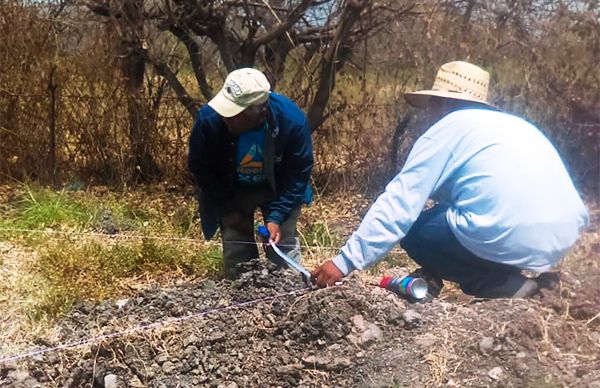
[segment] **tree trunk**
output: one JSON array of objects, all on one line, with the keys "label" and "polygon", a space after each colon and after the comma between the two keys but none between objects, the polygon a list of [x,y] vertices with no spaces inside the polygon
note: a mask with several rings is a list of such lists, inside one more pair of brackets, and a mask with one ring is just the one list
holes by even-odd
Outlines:
[{"label": "tree trunk", "polygon": [[56,161],[57,153],[56,140],[57,136],[56,131],[57,107],[57,103],[56,99],[57,95],[57,85],[54,78],[56,68],[54,66],[50,72],[48,82],[48,91],[50,99],[49,108],[50,112],[49,131],[48,165],[51,184],[55,187],[57,184],[57,178]]},{"label": "tree trunk", "polygon": [[124,78],[127,95],[127,106],[130,148],[130,162],[133,167],[132,182],[150,182],[158,176],[159,170],[157,165],[149,150],[149,142],[151,131],[148,118],[149,114],[144,92],[144,80],[146,61],[145,51],[142,39],[143,33],[143,24],[142,13],[143,0],[126,0],[124,4],[124,11],[129,24],[123,26],[123,30],[128,32],[123,35],[121,40],[122,54],[121,70]]},{"label": "tree trunk", "polygon": [[313,131],[317,129],[323,122],[325,118],[325,109],[335,85],[337,71],[342,67],[351,53],[351,49],[347,45],[348,38],[353,27],[359,19],[362,12],[369,4],[369,0],[349,0],[341,18],[341,23],[337,26],[333,39],[323,57],[320,74],[318,87],[307,115]]}]

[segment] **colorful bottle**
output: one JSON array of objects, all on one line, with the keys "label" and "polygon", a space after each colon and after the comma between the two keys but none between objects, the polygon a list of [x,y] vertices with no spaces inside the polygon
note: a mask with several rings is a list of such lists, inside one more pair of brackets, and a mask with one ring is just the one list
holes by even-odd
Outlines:
[{"label": "colorful bottle", "polygon": [[386,276],[381,279],[380,283],[380,287],[395,293],[403,297],[407,297],[419,300],[426,297],[428,289],[428,285],[425,279],[410,276],[406,276],[402,278],[398,277]]}]

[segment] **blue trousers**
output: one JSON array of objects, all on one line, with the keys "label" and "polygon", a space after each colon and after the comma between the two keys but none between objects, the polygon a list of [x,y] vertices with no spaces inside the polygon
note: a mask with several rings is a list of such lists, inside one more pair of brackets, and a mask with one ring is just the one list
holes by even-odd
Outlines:
[{"label": "blue trousers", "polygon": [[422,212],[407,234],[401,241],[400,245],[415,262],[432,275],[439,278],[457,283],[466,294],[477,295],[483,288],[501,285],[506,281],[509,275],[516,273],[520,273],[520,269],[505,264],[492,262],[478,257],[460,244],[449,227],[446,218],[447,205],[441,204]]}]

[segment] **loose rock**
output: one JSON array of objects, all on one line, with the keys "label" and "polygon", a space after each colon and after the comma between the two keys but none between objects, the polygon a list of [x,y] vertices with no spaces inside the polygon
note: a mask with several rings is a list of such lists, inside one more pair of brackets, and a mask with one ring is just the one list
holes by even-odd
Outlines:
[{"label": "loose rock", "polygon": [[117,376],[113,374],[109,374],[104,377],[104,388],[118,388],[118,376]]},{"label": "loose rock", "polygon": [[504,372],[502,368],[502,367],[499,367],[499,366],[492,369],[488,372],[488,376],[491,378],[495,380],[500,380],[503,373]]},{"label": "loose rock", "polygon": [[478,346],[481,353],[485,355],[492,351],[494,346],[494,339],[491,337],[483,337],[479,342]]}]

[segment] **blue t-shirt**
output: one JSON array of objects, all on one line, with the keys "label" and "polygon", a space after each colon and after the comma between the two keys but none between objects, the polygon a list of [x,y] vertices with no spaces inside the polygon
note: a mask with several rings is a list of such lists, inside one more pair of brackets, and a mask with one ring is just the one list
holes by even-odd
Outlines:
[{"label": "blue t-shirt", "polygon": [[243,132],[239,136],[237,144],[236,168],[238,176],[238,182],[244,186],[261,186],[265,184],[267,179],[263,166],[264,164],[264,158],[263,153],[266,129],[268,125],[266,121],[265,124],[257,129],[254,129]]}]

